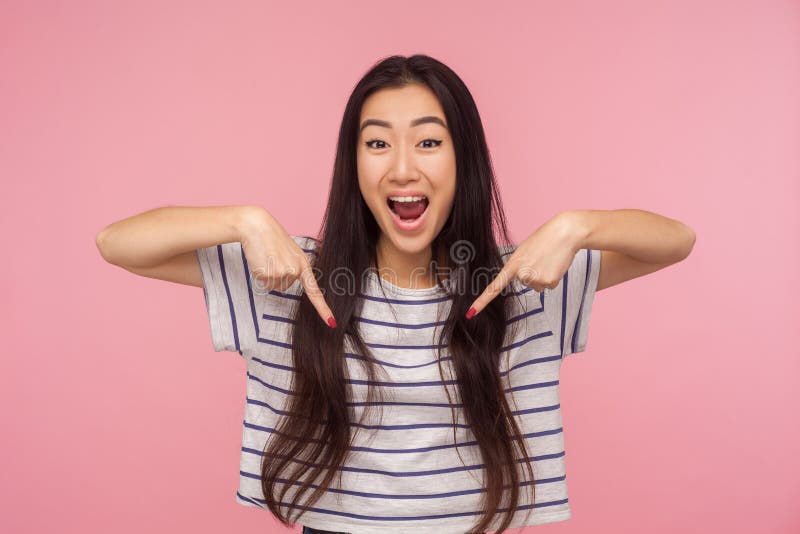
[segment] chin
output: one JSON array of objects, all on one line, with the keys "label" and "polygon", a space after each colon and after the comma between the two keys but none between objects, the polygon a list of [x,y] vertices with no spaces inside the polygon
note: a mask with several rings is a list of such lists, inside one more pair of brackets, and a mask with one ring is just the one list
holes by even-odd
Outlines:
[{"label": "chin", "polygon": [[392,244],[392,246],[400,252],[411,255],[422,253],[430,249],[433,239],[429,232],[425,231],[415,235],[404,235],[390,226],[388,230],[381,229],[385,239]]},{"label": "chin", "polygon": [[390,232],[387,236],[389,239],[398,250],[410,254],[419,253],[425,251],[431,246],[432,240],[426,233],[415,236],[407,236],[399,235],[395,232],[390,231]]}]

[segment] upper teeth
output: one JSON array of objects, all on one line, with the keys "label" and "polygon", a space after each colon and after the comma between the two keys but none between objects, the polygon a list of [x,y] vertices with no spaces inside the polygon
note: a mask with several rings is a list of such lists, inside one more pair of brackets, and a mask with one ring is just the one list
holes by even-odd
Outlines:
[{"label": "upper teeth", "polygon": [[393,201],[400,202],[410,202],[423,200],[427,197],[421,196],[390,196],[389,199]]}]

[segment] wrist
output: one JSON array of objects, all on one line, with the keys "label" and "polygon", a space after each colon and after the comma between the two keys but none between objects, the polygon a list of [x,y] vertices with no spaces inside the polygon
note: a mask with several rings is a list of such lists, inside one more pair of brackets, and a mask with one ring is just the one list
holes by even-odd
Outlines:
[{"label": "wrist", "polygon": [[262,227],[271,220],[271,216],[265,208],[257,205],[243,205],[241,206],[234,206],[228,221],[229,225],[236,237],[236,241],[241,242],[246,235],[251,235],[254,227]]},{"label": "wrist", "polygon": [[584,248],[589,248],[589,243],[593,232],[594,224],[593,210],[586,210],[579,209],[575,210],[569,210],[559,213],[557,216],[564,226],[570,244],[575,252]]}]

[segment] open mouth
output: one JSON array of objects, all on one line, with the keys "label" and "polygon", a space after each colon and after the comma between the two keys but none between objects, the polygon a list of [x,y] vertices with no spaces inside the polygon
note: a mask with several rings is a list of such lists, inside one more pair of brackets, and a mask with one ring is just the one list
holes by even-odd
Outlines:
[{"label": "open mouth", "polygon": [[411,222],[419,218],[426,210],[429,204],[427,197],[422,196],[418,197],[387,197],[387,204],[389,209],[399,217],[402,222]]}]

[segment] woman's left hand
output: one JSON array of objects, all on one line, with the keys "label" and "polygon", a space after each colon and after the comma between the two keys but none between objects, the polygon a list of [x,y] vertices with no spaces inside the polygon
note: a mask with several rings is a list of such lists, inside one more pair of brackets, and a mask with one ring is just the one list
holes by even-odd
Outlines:
[{"label": "woman's left hand", "polygon": [[507,260],[503,268],[482,293],[474,302],[467,314],[468,319],[480,312],[493,299],[516,277],[522,284],[539,292],[556,287],[570,266],[581,245],[580,227],[569,212],[561,212],[538,228],[520,244]]}]

